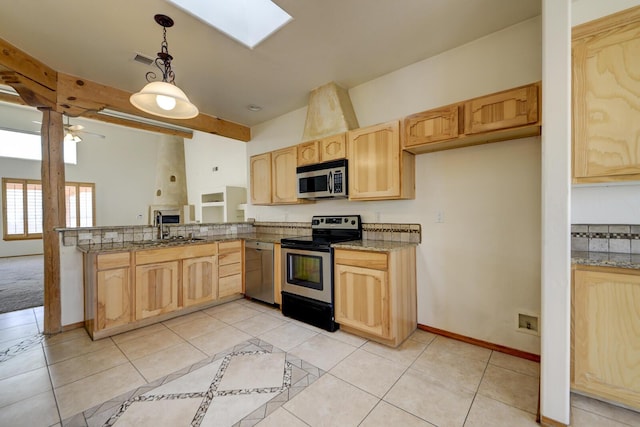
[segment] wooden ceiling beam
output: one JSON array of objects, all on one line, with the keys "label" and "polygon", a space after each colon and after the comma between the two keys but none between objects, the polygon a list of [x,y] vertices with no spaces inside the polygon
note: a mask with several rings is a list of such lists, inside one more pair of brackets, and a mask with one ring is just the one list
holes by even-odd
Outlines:
[{"label": "wooden ceiling beam", "polygon": [[[38,108],[48,108],[74,117],[91,115],[95,119],[97,113],[103,109],[108,109],[175,125],[246,142],[251,138],[249,127],[201,113],[195,118],[183,120],[162,118],[145,113],[135,108],[129,101],[131,93],[82,78],[57,72],[4,40],[0,38],[0,77],[3,83],[13,87],[20,95],[24,102]],[[154,126],[133,121],[123,120],[122,124],[136,128],[148,130]],[[165,128],[155,127],[154,131],[168,133]],[[113,122],[109,119],[102,120],[102,115],[98,115],[102,121]]]},{"label": "wooden ceiling beam", "polygon": [[201,113],[193,119],[171,119],[163,118],[142,112],[133,106],[129,100],[131,93],[74,76],[58,73],[58,108],[72,116],[83,110],[96,113],[104,108],[128,114],[147,118],[208,133],[219,135],[246,142],[250,140],[250,129],[245,126],[210,116]]},{"label": "wooden ceiling beam", "polygon": [[171,135],[189,139],[193,139],[193,133],[177,129],[164,127],[135,121],[103,114],[92,112],[87,112],[82,115],[83,117],[100,121],[113,124],[125,126],[133,128]]}]

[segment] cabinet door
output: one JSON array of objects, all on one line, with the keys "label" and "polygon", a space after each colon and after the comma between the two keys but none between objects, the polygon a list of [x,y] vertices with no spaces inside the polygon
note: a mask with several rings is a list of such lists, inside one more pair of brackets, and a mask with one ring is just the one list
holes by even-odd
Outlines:
[{"label": "cabinet door", "polygon": [[183,303],[184,307],[214,300],[217,298],[217,260],[215,256],[186,259],[182,261],[182,281]]},{"label": "cabinet door", "polygon": [[327,137],[320,140],[320,145],[319,149],[320,153],[320,161],[324,162],[334,160],[346,158],[347,154],[346,133],[342,133]]},{"label": "cabinet door", "polygon": [[252,156],[250,160],[250,195],[251,203],[255,205],[267,205],[271,203],[271,165],[271,153],[265,153],[260,155]]},{"label": "cabinet door", "polygon": [[640,276],[636,275],[579,270],[574,271],[573,352],[574,356],[573,375],[573,385],[577,389],[640,409]]},{"label": "cabinet door", "polygon": [[178,308],[178,261],[158,263],[136,266],[136,320],[138,320],[172,311]]},{"label": "cabinet door", "polygon": [[459,106],[456,105],[447,107],[436,109],[415,114],[405,117],[403,124],[404,128],[404,138],[403,143],[404,147],[409,147],[452,139],[458,137],[459,115]]},{"label": "cabinet door", "polygon": [[[584,34],[585,37],[574,41],[572,55],[573,64],[572,100],[574,158],[573,164],[575,182],[597,182],[640,179],[640,132],[640,80],[638,76],[640,72],[640,23],[636,22],[594,34]],[[582,181],[579,178],[597,178]]]},{"label": "cabinet door", "polygon": [[474,134],[511,128],[536,123],[538,119],[538,86],[534,84],[485,96],[466,102],[464,114],[465,120],[465,134]]},{"label": "cabinet door", "polygon": [[320,162],[319,141],[310,141],[298,145],[297,154],[297,166],[301,166],[318,163]]},{"label": "cabinet door", "polygon": [[367,199],[398,198],[400,194],[400,155],[399,122],[395,121],[388,123],[350,131],[348,135],[348,147],[350,159],[349,170],[349,199]]},{"label": "cabinet door", "polygon": [[335,318],[337,323],[347,326],[387,339],[392,338],[391,333],[389,309],[389,295],[387,275],[386,271],[336,264],[335,269]]},{"label": "cabinet door", "polygon": [[130,269],[129,266],[115,269],[98,271],[96,290],[97,295],[96,330],[101,330],[127,324],[132,320],[132,311]]},{"label": "cabinet door", "polygon": [[274,204],[285,203],[298,203],[297,192],[296,168],[297,166],[297,147],[293,146],[287,148],[275,151],[271,153],[272,161],[272,201]]}]

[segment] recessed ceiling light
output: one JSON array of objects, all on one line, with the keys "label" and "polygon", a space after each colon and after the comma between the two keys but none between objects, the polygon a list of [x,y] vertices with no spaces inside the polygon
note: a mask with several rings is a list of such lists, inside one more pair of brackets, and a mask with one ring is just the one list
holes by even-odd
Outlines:
[{"label": "recessed ceiling light", "polygon": [[167,0],[170,2],[230,37],[240,42],[251,49],[292,20],[291,16],[270,0],[210,0],[206,1],[198,0]]},{"label": "recessed ceiling light", "polygon": [[251,111],[256,112],[262,110],[262,107],[254,104],[251,104],[247,106],[247,109]]}]

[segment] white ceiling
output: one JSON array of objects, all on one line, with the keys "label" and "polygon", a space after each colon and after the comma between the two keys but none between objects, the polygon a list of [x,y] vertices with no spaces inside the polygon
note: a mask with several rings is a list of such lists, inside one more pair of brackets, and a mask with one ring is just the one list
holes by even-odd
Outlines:
[{"label": "white ceiling", "polygon": [[[132,60],[137,52],[155,59],[162,40],[162,29],[153,19],[154,14],[163,13],[174,19],[175,25],[167,30],[167,38],[177,83],[203,113],[251,126],[304,106],[312,89],[332,81],[348,89],[372,79],[540,14],[541,0],[274,0],[278,5],[294,17],[293,21],[251,50],[206,25],[164,0],[119,0],[99,1],[77,0],[0,0],[0,37],[57,70],[132,92],[138,91],[145,83],[145,73],[153,69]],[[257,113],[247,110],[250,103],[264,108]]]}]

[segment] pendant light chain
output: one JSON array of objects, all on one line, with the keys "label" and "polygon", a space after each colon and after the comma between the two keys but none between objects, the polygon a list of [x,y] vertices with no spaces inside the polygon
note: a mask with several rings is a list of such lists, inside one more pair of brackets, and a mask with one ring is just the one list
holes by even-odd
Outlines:
[{"label": "pendant light chain", "polygon": [[[162,73],[162,81],[173,84],[175,79],[175,74],[171,67],[171,62],[173,58],[168,51],[168,44],[166,36],[167,32],[167,27],[163,24],[163,40],[161,44],[161,51],[156,55],[158,55],[154,62],[156,66]],[[153,71],[146,72],[146,78],[147,82],[151,82],[157,79],[157,74]]]}]

